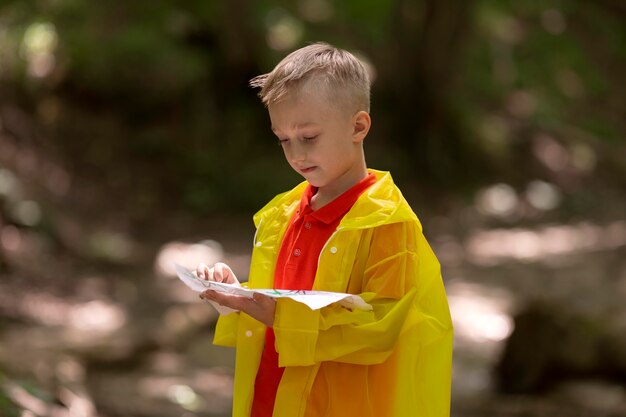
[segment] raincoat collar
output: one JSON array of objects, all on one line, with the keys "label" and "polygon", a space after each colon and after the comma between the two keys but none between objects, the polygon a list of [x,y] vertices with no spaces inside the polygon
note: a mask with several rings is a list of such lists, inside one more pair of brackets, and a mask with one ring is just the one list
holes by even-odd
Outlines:
[{"label": "raincoat collar", "polygon": [[[343,218],[336,230],[342,230],[368,228],[387,224],[410,221],[419,221],[402,195],[400,191],[395,185],[389,172],[367,169],[376,176],[377,181],[362,194],[350,210]],[[286,218],[299,206],[301,197],[308,184],[305,180],[293,189],[277,196],[254,216],[254,223],[257,228],[261,222],[278,214],[284,214]]]}]

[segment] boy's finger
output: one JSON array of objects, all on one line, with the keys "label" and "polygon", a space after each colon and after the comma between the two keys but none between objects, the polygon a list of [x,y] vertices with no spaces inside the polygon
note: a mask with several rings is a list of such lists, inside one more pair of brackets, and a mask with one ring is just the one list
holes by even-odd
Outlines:
[{"label": "boy's finger", "polygon": [[208,290],[203,293],[205,295],[204,299],[209,299],[218,303],[218,304],[238,310],[245,310],[253,300],[246,297],[235,295],[229,294],[225,294],[210,290]]},{"label": "boy's finger", "polygon": [[203,273],[204,275],[204,270],[206,267],[206,265],[202,263],[199,263],[196,268],[196,274],[198,277],[199,278],[204,278]]},{"label": "boy's finger", "polygon": [[228,305],[224,303],[226,302],[226,301],[224,297],[220,293],[213,290],[205,290],[204,292],[200,293],[200,298],[204,300],[209,300],[214,301],[221,305]]},{"label": "boy's finger", "polygon": [[214,270],[215,280],[219,282],[223,282],[228,283],[230,275],[230,269],[226,264],[222,263],[216,263],[214,267]]},{"label": "boy's finger", "polygon": [[253,296],[254,301],[260,304],[264,305],[268,305],[272,304],[276,302],[274,298],[266,296],[262,294],[258,293],[254,293]]}]

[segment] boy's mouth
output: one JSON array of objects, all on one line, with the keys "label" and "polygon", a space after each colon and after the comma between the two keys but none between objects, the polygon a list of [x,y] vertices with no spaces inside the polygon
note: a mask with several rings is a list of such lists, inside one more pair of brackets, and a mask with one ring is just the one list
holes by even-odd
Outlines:
[{"label": "boy's mouth", "polygon": [[303,173],[308,173],[312,171],[317,167],[314,166],[312,167],[302,168],[299,170]]}]

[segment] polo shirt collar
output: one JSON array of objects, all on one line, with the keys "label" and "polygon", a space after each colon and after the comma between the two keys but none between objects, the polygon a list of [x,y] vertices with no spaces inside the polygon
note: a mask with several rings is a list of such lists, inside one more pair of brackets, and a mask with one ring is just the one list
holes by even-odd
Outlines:
[{"label": "polo shirt collar", "polygon": [[301,216],[310,215],[314,218],[326,224],[330,224],[342,218],[351,208],[362,193],[368,188],[376,182],[376,177],[373,173],[369,172],[367,176],[335,199],[317,210],[312,210],[310,203],[312,198],[317,191],[317,187],[313,187],[308,183],[300,200],[300,209],[299,211]]}]

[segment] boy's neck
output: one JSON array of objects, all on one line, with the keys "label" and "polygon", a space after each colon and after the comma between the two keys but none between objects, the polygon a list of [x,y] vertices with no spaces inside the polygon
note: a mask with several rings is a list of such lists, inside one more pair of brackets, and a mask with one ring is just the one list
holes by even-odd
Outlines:
[{"label": "boy's neck", "polygon": [[347,191],[362,180],[367,177],[368,172],[364,162],[358,169],[351,170],[346,173],[331,185],[324,187],[320,187],[312,198],[310,204],[313,211],[317,210],[328,204]]}]

